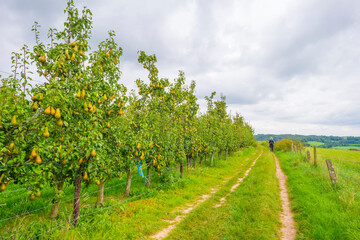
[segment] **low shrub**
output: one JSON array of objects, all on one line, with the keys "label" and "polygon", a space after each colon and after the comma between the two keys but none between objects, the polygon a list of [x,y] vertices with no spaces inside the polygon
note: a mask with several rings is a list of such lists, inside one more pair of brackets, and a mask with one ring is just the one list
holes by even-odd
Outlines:
[{"label": "low shrub", "polygon": [[274,146],[274,150],[277,151],[285,151],[283,152],[291,151],[292,149],[292,147],[293,141],[289,139],[282,139],[280,140],[276,142],[275,142]]}]

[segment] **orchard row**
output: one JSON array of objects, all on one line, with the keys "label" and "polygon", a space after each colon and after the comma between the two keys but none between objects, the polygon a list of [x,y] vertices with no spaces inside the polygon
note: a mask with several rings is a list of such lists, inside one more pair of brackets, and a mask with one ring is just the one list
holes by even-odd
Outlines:
[{"label": "orchard row", "polygon": [[[41,189],[51,184],[56,190],[51,213],[52,218],[56,217],[61,199],[64,182],[75,184],[74,220],[76,224],[81,182],[88,184],[95,183],[100,187],[97,205],[103,205],[103,190],[107,180],[127,174],[127,185],[124,195],[129,196],[132,172],[137,167],[147,169],[146,184],[151,185],[150,173],[155,170],[158,175],[166,174],[166,169],[176,164],[182,173],[184,163],[189,167],[208,158],[212,165],[215,153],[227,154],[253,143],[253,130],[238,114],[232,117],[227,112],[225,97],[215,100],[215,92],[206,98],[207,108],[206,113],[199,113],[194,81],[188,86],[183,72],[173,81],[158,77],[157,60],[155,55],[148,55],[141,51],[138,56],[138,63],[149,72],[147,81],[136,79],[137,89],[129,91],[121,83],[119,66],[122,49],[116,44],[114,32],[110,31],[107,39],[99,44],[95,51],[91,51],[88,42],[92,23],[91,12],[86,8],[80,13],[74,6],[73,2],[69,0],[66,12],[68,17],[63,30],[49,29],[49,44],[44,44],[39,37],[39,26],[36,22],[33,28],[37,42],[31,51],[25,45],[20,52],[13,55],[13,75],[1,81],[0,94],[2,102],[0,108],[0,190],[5,191],[9,184],[18,184],[28,188],[30,201],[41,195]],[[35,68],[45,84],[33,84],[29,67]]]}]

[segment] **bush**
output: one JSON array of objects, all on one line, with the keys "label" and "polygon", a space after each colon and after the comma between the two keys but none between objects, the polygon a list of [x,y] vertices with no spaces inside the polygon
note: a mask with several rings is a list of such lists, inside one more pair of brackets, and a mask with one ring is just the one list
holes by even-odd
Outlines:
[{"label": "bush", "polygon": [[291,151],[292,149],[292,147],[293,141],[292,141],[289,139],[283,139],[281,140],[280,140],[276,142],[275,142],[274,146],[274,150],[277,151],[285,151],[283,152]]}]

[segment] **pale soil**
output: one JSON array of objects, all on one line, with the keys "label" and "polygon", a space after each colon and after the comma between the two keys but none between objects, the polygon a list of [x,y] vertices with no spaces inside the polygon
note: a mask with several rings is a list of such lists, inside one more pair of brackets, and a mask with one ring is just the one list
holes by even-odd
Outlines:
[{"label": "pale soil", "polygon": [[[151,236],[150,235],[150,239],[162,239],[168,236],[171,231],[195,208],[205,201],[209,198],[219,190],[219,188],[212,188],[210,194],[206,194],[202,195],[202,197],[194,203],[192,204],[188,204],[186,208],[180,211],[182,213],[176,217],[172,220],[168,221],[170,224],[169,226],[163,229],[157,233]],[[236,189],[249,173],[252,167],[253,167],[257,160],[262,154],[262,151],[260,154],[254,161],[243,177],[238,179],[238,182],[232,187],[230,191],[232,192]],[[221,204],[226,201],[226,197],[224,197],[220,199]],[[226,180],[230,180],[232,178],[228,178],[222,182],[222,184],[226,184]],[[231,194],[229,192],[229,194],[227,196]],[[215,207],[217,207],[218,203]]]},{"label": "pale soil", "polygon": [[287,240],[291,240],[295,239],[296,235],[296,228],[295,223],[293,218],[293,214],[291,210],[289,197],[287,188],[286,183],[287,176],[284,174],[280,166],[279,161],[275,155],[274,153],[273,155],[275,160],[276,166],[276,174],[279,180],[280,188],[280,195],[282,203],[282,211],[280,215],[280,219],[282,224],[281,233],[281,239]]}]

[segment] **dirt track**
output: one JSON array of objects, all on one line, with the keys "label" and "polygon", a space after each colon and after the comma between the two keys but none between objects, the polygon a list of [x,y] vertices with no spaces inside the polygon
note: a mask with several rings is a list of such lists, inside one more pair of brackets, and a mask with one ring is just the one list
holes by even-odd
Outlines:
[{"label": "dirt track", "polygon": [[275,160],[276,166],[276,174],[279,180],[280,188],[280,195],[282,203],[282,211],[280,217],[282,225],[281,232],[281,239],[287,240],[291,240],[295,239],[296,235],[296,228],[295,223],[293,218],[293,214],[290,207],[290,202],[287,189],[286,182],[287,177],[283,172],[280,166],[279,161],[275,155],[274,153],[273,155]]}]

